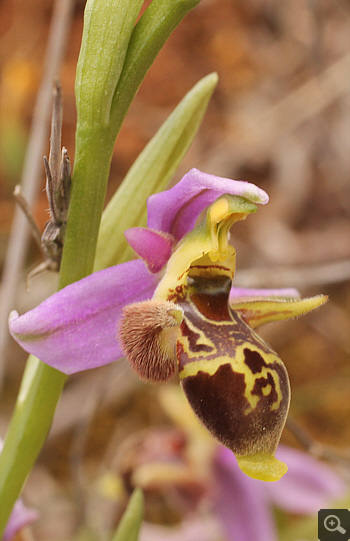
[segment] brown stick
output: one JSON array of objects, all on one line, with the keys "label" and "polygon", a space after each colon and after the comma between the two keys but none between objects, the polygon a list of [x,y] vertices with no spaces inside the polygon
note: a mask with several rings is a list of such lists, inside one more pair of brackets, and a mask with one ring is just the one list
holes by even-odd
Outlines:
[{"label": "brown stick", "polygon": [[292,418],[288,417],[286,424],[286,428],[291,432],[304,449],[314,457],[331,462],[349,472],[350,461],[350,457],[345,455],[329,446],[316,441],[299,423]]},{"label": "brown stick", "polygon": [[[42,80],[38,93],[33,116],[32,126],[20,183],[24,194],[30,206],[32,206],[39,189],[38,183],[41,174],[42,158],[47,137],[51,111],[52,89],[53,80],[58,72],[63,58],[70,27],[74,4],[74,0],[55,0],[49,37],[47,46]],[[4,266],[0,308],[0,388],[5,366],[5,351],[9,335],[7,321],[9,312],[14,306],[16,293],[26,253],[26,247],[29,233],[27,220],[20,209],[15,209],[15,213]]]}]

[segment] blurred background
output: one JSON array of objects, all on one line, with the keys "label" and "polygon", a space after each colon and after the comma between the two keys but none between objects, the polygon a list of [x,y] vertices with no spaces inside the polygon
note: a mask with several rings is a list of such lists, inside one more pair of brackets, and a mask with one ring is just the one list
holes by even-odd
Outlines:
[{"label": "blurred background", "polygon": [[[350,140],[349,105],[350,61],[349,3],[344,0],[203,0],[177,28],[160,53],[134,100],[115,146],[107,197],[110,198],[141,150],[185,94],[202,77],[216,70],[220,79],[200,129],[173,182],[193,167],[221,176],[253,182],[270,193],[270,203],[231,232],[237,254],[236,285],[250,287],[297,287],[304,297],[320,293],[329,295],[329,304],[301,319],[267,326],[261,332],[279,354],[289,370],[292,388],[291,418],[298,426],[285,429],[282,442],[302,450],[306,445],[329,458],[336,470],[350,454],[349,397],[349,313],[350,240],[349,207]],[[183,428],[169,413],[169,399],[156,387],[140,384],[123,361],[71,377],[60,402],[50,436],[24,490],[25,503],[40,510],[40,519],[31,527],[35,540],[102,539],[118,520],[133,484],[131,473],[138,459],[136,434],[156,438],[160,456],[168,446],[179,449],[185,444]],[[0,269],[4,266],[15,208],[13,189],[20,179],[44,62],[53,8],[53,0],[2,0],[0,7],[1,57]],[[74,92],[75,71],[82,31],[84,1],[76,0],[60,75],[63,90],[64,110],[62,142],[74,163],[74,135],[76,118]],[[190,507],[189,502],[207,512],[201,494],[207,486],[186,487],[186,498],[173,498],[170,482],[150,488],[146,501],[146,518],[150,523],[179,524]],[[55,291],[57,276],[48,272],[32,280],[30,291],[26,293],[25,276],[40,260],[40,252],[29,237],[13,308],[25,312]],[[4,435],[18,391],[27,356],[11,341],[7,341],[2,363],[3,384],[1,400],[0,435]],[[42,166],[32,213],[42,230],[48,218],[44,170]],[[288,538],[288,531],[302,520],[298,515],[278,514],[282,540]],[[176,431],[158,437],[158,430],[168,428]],[[49,153],[49,135],[44,153]]]}]

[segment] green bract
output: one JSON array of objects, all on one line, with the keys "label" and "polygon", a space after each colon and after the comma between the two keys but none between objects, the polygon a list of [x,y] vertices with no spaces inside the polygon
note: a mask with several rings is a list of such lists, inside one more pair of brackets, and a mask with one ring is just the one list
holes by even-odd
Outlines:
[{"label": "green bract", "polygon": [[[95,262],[94,271],[102,269],[131,259],[134,255],[124,236],[124,232],[127,228],[146,225],[146,200],[151,194],[164,190],[193,140],[204,114],[213,91],[217,83],[218,78],[216,73],[212,73],[201,80],[189,91],[134,162],[123,182],[104,211],[102,217],[98,240]],[[124,220],[119,220],[121,214]]]},{"label": "green bract", "polygon": [[135,489],[129,500],[128,506],[119,524],[118,528],[111,541],[137,541],[138,539],[139,532],[143,518],[144,510],[144,500],[142,491],[139,489]]}]

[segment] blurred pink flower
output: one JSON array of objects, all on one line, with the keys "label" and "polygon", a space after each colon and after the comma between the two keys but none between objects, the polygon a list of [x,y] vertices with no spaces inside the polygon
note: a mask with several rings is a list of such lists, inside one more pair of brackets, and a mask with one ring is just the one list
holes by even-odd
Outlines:
[{"label": "blurred pink flower", "polygon": [[272,511],[274,506],[280,508],[289,513],[307,515],[317,514],[319,509],[329,507],[331,503],[342,496],[345,490],[345,484],[338,475],[327,466],[305,453],[280,444],[276,454],[277,458],[288,463],[288,471],[280,480],[273,483],[265,483],[243,475],[233,454],[227,448],[219,447],[214,462],[214,473],[218,486],[217,496],[214,502],[215,512],[222,522],[228,541],[278,541],[278,536],[276,530]]},{"label": "blurred pink flower", "polygon": [[[306,453],[281,444],[276,454],[279,459],[288,462],[288,472],[279,481],[268,483],[251,478],[243,474],[232,451],[222,446],[211,443],[201,427],[183,426],[182,419],[179,424],[173,415],[173,419],[182,429],[148,429],[130,436],[119,450],[119,471],[130,494],[137,485],[145,492],[146,509],[152,510],[152,501],[159,502],[160,494],[168,506],[180,513],[183,519],[180,525],[170,527],[144,523],[139,541],[216,541],[221,538],[227,541],[278,541],[278,534],[275,523],[273,509],[278,508],[288,513],[300,515],[316,515],[319,509],[331,507],[333,502],[343,497],[346,487],[340,476],[329,467]],[[167,399],[164,391],[162,402]],[[181,409],[181,401],[176,402]]]},{"label": "blurred pink flower", "polygon": [[8,521],[3,535],[2,541],[9,541],[13,540],[18,532],[23,528],[31,524],[37,520],[39,516],[39,514],[36,510],[28,508],[24,505],[21,499],[18,499],[15,504]]}]

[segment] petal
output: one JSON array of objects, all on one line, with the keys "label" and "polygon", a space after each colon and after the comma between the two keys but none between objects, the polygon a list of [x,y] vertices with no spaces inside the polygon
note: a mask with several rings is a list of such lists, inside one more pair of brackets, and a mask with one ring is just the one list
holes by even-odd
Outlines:
[{"label": "petal", "polygon": [[14,540],[16,535],[23,527],[27,526],[37,520],[39,516],[39,514],[36,510],[28,508],[24,505],[21,499],[18,499],[15,504],[8,521],[3,535],[2,541],[9,541]]},{"label": "petal", "polygon": [[125,231],[125,236],[128,242],[134,250],[145,262],[150,272],[155,273],[159,272],[169,259],[171,254],[174,240],[170,235],[149,229],[140,227],[134,227]]},{"label": "petal", "polygon": [[337,474],[324,464],[304,452],[280,445],[276,455],[282,460],[287,462],[289,469],[285,476],[278,483],[266,485],[266,489],[275,505],[291,513],[306,514],[315,514],[319,509],[328,508],[332,505],[332,501],[338,500],[343,496],[346,489],[345,484]]},{"label": "petal", "polygon": [[254,289],[246,288],[232,287],[230,294],[230,302],[235,302],[235,299],[239,299],[243,300],[243,298],[248,297],[269,297],[292,298],[299,298],[300,294],[298,290],[294,288],[272,289]]},{"label": "petal", "polygon": [[148,228],[169,233],[178,241],[188,232],[192,229],[200,213],[220,196],[226,194],[242,196],[252,202],[264,204],[268,202],[268,195],[262,190],[251,183],[223,178],[202,172],[196,169],[191,169],[174,187],[169,190],[156,194],[148,198],[147,206],[148,210]]},{"label": "petal", "polygon": [[109,363],[123,356],[117,337],[117,324],[121,316],[122,308],[129,303],[149,299],[152,295],[158,281],[156,275],[151,275],[141,260],[135,260],[117,266],[104,269],[66,287],[50,297],[34,309],[19,317],[13,313],[10,317],[10,332],[25,350],[39,357],[42,361],[63,372],[69,374]]},{"label": "petal", "polygon": [[253,329],[268,322],[293,318],[304,314],[318,307],[327,301],[328,297],[324,295],[319,295],[314,297],[302,299],[270,299],[259,298],[255,299],[234,299],[230,306],[233,311],[237,311],[241,313],[246,321]]},{"label": "petal", "polygon": [[233,453],[224,447],[220,447],[216,458],[214,471],[219,491],[215,504],[217,514],[221,519],[229,541],[273,541],[277,539],[274,524],[266,497],[265,488],[265,483],[249,478],[240,471]]}]

